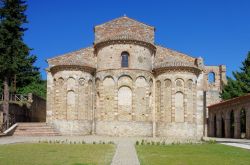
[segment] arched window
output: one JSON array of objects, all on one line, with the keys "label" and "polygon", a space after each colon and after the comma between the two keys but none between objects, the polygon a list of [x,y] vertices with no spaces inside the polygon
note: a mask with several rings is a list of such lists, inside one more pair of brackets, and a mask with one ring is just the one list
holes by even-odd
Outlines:
[{"label": "arched window", "polygon": [[121,57],[121,67],[128,67],[128,60],[129,56],[128,52],[122,52]]},{"label": "arched window", "polygon": [[215,73],[214,72],[210,72],[208,75],[208,80],[210,84],[216,83],[215,82]]}]

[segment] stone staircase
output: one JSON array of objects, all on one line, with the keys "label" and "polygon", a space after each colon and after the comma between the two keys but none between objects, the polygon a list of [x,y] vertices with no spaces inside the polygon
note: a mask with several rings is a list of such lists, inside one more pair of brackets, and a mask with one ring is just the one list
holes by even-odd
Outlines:
[{"label": "stone staircase", "polygon": [[44,122],[27,122],[25,123],[17,123],[18,125],[16,129],[13,134],[13,136],[60,136],[60,133],[58,132],[52,127]]}]

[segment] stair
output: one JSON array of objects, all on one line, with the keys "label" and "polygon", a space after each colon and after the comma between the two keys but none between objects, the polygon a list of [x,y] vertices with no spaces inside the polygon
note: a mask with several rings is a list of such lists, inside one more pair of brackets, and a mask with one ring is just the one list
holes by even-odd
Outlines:
[{"label": "stair", "polygon": [[46,123],[34,122],[28,122],[24,123],[17,123],[18,125],[15,131],[14,132],[13,136],[60,136],[60,133],[58,132],[51,126]]}]

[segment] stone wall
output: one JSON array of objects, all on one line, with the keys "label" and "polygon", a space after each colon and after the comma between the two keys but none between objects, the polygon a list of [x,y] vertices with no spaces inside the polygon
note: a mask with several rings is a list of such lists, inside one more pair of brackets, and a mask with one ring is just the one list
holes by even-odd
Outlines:
[{"label": "stone wall", "polygon": [[[19,101],[14,102],[10,102],[9,107],[9,114],[12,119],[13,117],[16,122],[45,122],[46,120],[46,100],[40,97],[33,94],[29,94],[28,97],[29,99],[25,102],[17,102]],[[0,102],[0,112],[2,112],[2,105]],[[3,121],[2,119],[1,122]]]},{"label": "stone wall", "polygon": [[48,88],[47,103],[47,119],[46,117],[47,122],[52,124],[59,130],[68,134],[75,133],[77,129],[79,134],[86,134],[90,132],[92,128],[93,110],[93,78],[91,74],[82,70],[72,70],[59,70],[55,73],[54,73],[52,78],[52,73],[48,73],[47,84]]},{"label": "stone wall", "polygon": [[150,72],[134,70],[128,70],[123,70],[122,72],[118,70],[104,71],[97,72],[96,77],[96,104],[96,121],[95,134],[115,135],[122,136],[122,135],[131,136],[136,136],[136,134],[142,136],[148,136],[152,135],[152,101],[150,102],[150,98],[152,95],[151,86],[152,88],[152,80],[153,76]]},{"label": "stone wall", "polygon": [[[197,115],[202,112],[197,111],[197,102],[199,102],[199,99],[197,99],[197,74],[187,72],[183,71],[183,72],[172,71],[159,75],[156,79],[156,130],[158,136],[184,137],[186,136],[191,138],[197,137],[201,137],[202,134],[197,135]],[[181,130],[183,131],[176,131]]]},{"label": "stone wall", "polygon": [[97,71],[105,70],[110,69],[121,69],[121,56],[122,52],[127,52],[129,55],[129,69],[137,69],[151,71],[152,69],[152,52],[149,48],[137,45],[131,44],[113,44],[102,48],[98,50],[97,59]]},{"label": "stone wall", "polygon": [[[226,67],[223,65],[219,65],[221,66],[205,66],[204,71],[204,83],[203,87],[205,92],[204,95],[206,101],[204,104],[205,107],[212,105],[221,101],[220,94],[221,91],[223,87],[227,82],[226,77]],[[206,108],[205,113],[205,135],[207,135],[207,125],[208,123],[206,122],[208,117],[208,108]],[[212,78],[212,80],[209,80],[209,78]]]},{"label": "stone wall", "polygon": [[[9,106],[9,113],[10,117],[15,119],[16,122],[26,122],[31,121],[30,108],[29,110],[30,106],[29,105],[21,103],[19,104],[14,103],[10,103]],[[3,112],[2,105],[1,103],[0,106],[1,104],[0,108],[0,112]],[[1,122],[3,121],[2,119]]]},{"label": "stone wall", "polygon": [[45,99],[33,94],[30,94],[32,99],[32,102],[30,106],[29,105],[30,113],[30,118],[31,122],[45,122],[46,120],[46,101]]}]

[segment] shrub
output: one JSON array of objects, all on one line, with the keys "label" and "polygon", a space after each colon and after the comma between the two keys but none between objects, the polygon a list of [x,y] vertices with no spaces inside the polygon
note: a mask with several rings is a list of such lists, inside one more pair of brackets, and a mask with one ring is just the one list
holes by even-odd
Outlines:
[{"label": "shrub", "polygon": [[216,140],[210,139],[208,142],[208,144],[216,144]]}]

